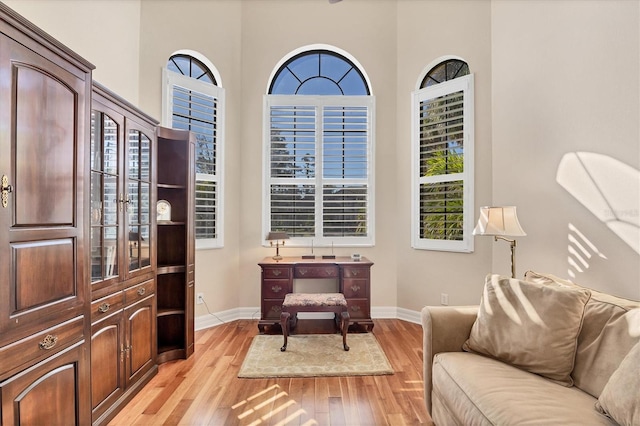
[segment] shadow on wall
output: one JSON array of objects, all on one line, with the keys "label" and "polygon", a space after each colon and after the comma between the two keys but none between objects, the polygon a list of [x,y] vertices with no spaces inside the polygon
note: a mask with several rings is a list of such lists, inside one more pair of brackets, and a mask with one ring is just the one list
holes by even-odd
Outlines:
[{"label": "shadow on wall", "polygon": [[640,171],[606,155],[589,152],[572,152],[564,155],[560,162],[556,177],[557,182],[599,219],[615,234],[640,255]]}]

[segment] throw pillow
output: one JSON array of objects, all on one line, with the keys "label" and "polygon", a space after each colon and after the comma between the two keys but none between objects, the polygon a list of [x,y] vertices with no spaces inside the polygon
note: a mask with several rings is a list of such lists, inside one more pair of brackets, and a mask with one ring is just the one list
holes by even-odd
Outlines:
[{"label": "throw pillow", "polygon": [[625,357],[617,369],[609,379],[596,403],[596,409],[602,413],[610,417],[621,425],[640,425],[640,343],[637,343]]},{"label": "throw pillow", "polygon": [[489,356],[530,372],[546,377],[566,386],[573,385],[571,374],[574,364],[577,340],[582,324],[585,305],[590,297],[590,291],[586,289],[543,285],[538,283],[522,281],[489,273],[486,278],[478,316],[472,327],[469,339],[463,344],[463,350],[474,352]]}]

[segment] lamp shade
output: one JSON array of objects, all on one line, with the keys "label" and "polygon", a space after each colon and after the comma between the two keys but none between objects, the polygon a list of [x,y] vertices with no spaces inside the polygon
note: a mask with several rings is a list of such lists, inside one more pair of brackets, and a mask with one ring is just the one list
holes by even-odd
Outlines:
[{"label": "lamp shade", "polygon": [[269,232],[266,238],[267,241],[280,240],[290,239],[289,238],[288,234],[285,232]]},{"label": "lamp shade", "polygon": [[480,208],[480,216],[473,232],[474,235],[505,236],[525,236],[526,234],[522,228],[518,220],[515,206],[492,207],[486,206]]}]

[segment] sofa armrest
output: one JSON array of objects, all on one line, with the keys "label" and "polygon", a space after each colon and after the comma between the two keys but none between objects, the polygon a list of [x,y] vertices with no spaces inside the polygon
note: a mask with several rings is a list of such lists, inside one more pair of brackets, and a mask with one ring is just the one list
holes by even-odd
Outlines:
[{"label": "sofa armrest", "polygon": [[472,326],[477,316],[479,306],[425,306],[421,312],[421,317],[423,332],[423,364],[424,398],[428,412],[431,414],[432,368],[433,358],[437,353],[446,352],[460,352],[465,341],[469,338]]}]

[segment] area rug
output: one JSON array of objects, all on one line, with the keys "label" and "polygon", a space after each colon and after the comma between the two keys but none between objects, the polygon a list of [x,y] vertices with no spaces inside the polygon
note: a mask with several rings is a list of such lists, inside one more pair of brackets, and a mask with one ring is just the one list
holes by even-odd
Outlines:
[{"label": "area rug", "polygon": [[284,338],[280,335],[256,335],[253,340],[237,377],[244,378],[303,377],[336,376],[376,375],[393,374],[393,370],[385,354],[373,334],[369,333],[349,334],[346,340],[351,350],[343,351],[342,336],[337,334],[292,335],[288,337],[288,343],[286,352],[280,351]]}]

